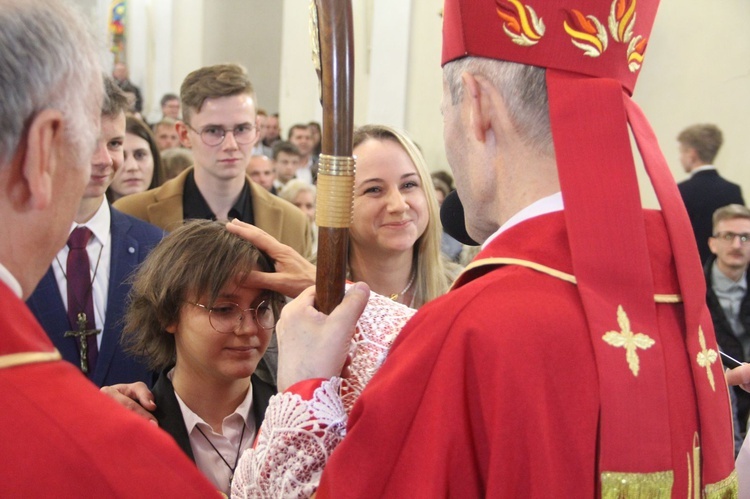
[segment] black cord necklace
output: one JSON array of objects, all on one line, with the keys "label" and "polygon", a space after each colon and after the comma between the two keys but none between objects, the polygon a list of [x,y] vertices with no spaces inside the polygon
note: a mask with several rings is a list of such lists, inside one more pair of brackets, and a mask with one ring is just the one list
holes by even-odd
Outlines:
[{"label": "black cord necklace", "polygon": [[232,482],[234,477],[234,473],[238,463],[241,451],[242,443],[246,427],[247,427],[243,419],[243,425],[240,437],[240,440],[238,444],[236,457],[235,459],[234,466],[231,466],[221,453],[218,450],[211,441],[201,429],[197,424],[196,427],[201,434],[209,444],[215,452],[229,469],[231,473],[229,481],[229,487],[231,492]]},{"label": "black cord necklace", "polygon": [[[93,275],[88,287],[84,296],[84,303],[88,300],[89,296],[92,292],[94,283],[97,275],[100,262],[104,246],[103,243],[100,248],[94,269]],[[55,259],[62,273],[67,285],[68,278],[65,269],[62,265],[57,255],[55,255]],[[83,306],[79,305],[77,298],[74,297],[76,303],[74,304],[79,310],[83,310]],[[69,307],[72,304],[68,304]]]}]

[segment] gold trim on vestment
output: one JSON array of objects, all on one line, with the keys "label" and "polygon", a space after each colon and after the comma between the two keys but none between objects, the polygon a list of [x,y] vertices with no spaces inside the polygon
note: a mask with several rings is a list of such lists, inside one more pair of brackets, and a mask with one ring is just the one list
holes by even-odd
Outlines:
[{"label": "gold trim on vestment", "polygon": [[738,482],[736,470],[733,470],[731,474],[725,479],[713,484],[707,484],[705,487],[705,499],[723,499],[738,498]]},{"label": "gold trim on vestment", "polygon": [[[467,265],[456,280],[457,282],[464,273],[480,267],[492,265],[515,265],[529,268],[573,284],[577,286],[577,280],[575,276],[561,271],[535,262],[513,258],[486,258],[484,259],[476,260]],[[654,300],[656,303],[669,304],[675,304],[683,302],[680,294],[654,294]]]},{"label": "gold trim on vestment", "polygon": [[61,355],[57,349],[52,352],[24,352],[0,356],[0,369],[29,364],[47,362],[57,361],[62,359]]},{"label": "gold trim on vestment", "polygon": [[662,471],[664,472],[644,473],[601,472],[601,495],[603,499],[646,498],[652,499],[670,498],[674,481],[674,476],[672,471]]}]

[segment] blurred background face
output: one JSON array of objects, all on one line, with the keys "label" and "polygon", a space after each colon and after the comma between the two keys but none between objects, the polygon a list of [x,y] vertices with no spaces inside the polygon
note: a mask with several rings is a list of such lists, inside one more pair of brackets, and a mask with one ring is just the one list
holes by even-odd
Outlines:
[{"label": "blurred background face", "polygon": [[119,81],[125,81],[128,77],[128,73],[127,66],[122,63],[115,63],[112,74],[115,79]]},{"label": "blurred background face", "polygon": [[91,158],[91,174],[83,198],[96,198],[104,195],[111,182],[116,171],[121,168],[123,161],[123,145],[125,137],[126,123],[125,113],[121,113],[115,117],[101,116],[101,122],[100,133],[94,153]]},{"label": "blurred background face", "polygon": [[273,187],[273,183],[276,177],[272,161],[265,156],[253,156],[250,161],[247,171],[252,180],[260,185],[270,192]]},{"label": "blurred background face", "polygon": [[373,250],[399,252],[411,249],[425,231],[429,220],[429,215],[424,188],[416,168],[406,151],[396,141],[368,139],[354,149],[354,153],[357,157],[357,164],[353,210],[353,220],[350,231],[353,244],[363,250]]},{"label": "blurred background face", "polygon": [[155,135],[157,147],[161,151],[175,147],[179,147],[180,143],[178,134],[175,127],[167,125],[159,125],[156,130]]},{"label": "blurred background face", "polygon": [[307,157],[312,151],[314,145],[309,128],[295,128],[291,133],[288,141],[296,146],[303,157]]},{"label": "blurred background face", "polygon": [[175,119],[179,119],[180,113],[180,103],[179,99],[171,99],[166,102],[162,108],[162,112],[164,116]]},{"label": "blurred background face", "polygon": [[310,125],[308,128],[311,134],[311,138],[314,145],[315,146],[317,146],[321,141],[321,134],[319,128],[315,126]]},{"label": "blurred background face", "polygon": [[302,210],[307,216],[310,222],[315,222],[315,197],[311,191],[300,191],[294,199],[293,204]]},{"label": "blurred background face", "polygon": [[284,152],[279,152],[275,161],[276,173],[279,179],[283,184],[295,177],[297,169],[301,160],[297,155]]},{"label": "blurred background face", "polygon": [[277,117],[273,116],[268,116],[266,122],[266,130],[265,139],[273,141],[280,139],[280,132],[279,121]]},{"label": "blurred background face", "polygon": [[124,159],[123,166],[115,173],[114,178],[110,187],[115,199],[124,196],[135,193],[142,192],[148,189],[152,181],[154,172],[154,159],[151,152],[148,141],[134,134],[126,133],[124,144]]},{"label": "blurred background face", "polygon": [[264,115],[258,115],[257,118],[258,137],[258,141],[262,141],[266,138],[266,134],[268,129],[267,121],[268,117]]}]

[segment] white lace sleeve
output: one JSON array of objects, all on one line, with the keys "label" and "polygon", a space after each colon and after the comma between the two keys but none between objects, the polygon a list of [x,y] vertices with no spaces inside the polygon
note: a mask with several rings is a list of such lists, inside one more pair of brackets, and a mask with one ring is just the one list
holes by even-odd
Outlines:
[{"label": "white lace sleeve", "polygon": [[235,473],[232,490],[232,498],[290,498],[311,496],[317,488],[321,475],[329,456],[345,435],[348,414],[361,392],[384,361],[391,345],[405,324],[416,311],[372,292],[367,306],[357,324],[351,361],[346,379],[334,378],[325,382],[315,391],[312,400],[303,400],[299,395],[288,393],[271,397],[255,448],[244,452]]}]

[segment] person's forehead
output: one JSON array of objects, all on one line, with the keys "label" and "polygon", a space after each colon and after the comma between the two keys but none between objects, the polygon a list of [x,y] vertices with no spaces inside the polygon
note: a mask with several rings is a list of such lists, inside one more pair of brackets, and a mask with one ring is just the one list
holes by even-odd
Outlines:
[{"label": "person's forehead", "polygon": [[231,126],[249,122],[254,122],[256,117],[255,103],[253,97],[248,94],[239,94],[231,96],[207,98],[199,110],[193,113],[193,120],[198,120],[206,123],[219,124]]},{"label": "person's forehead", "polygon": [[270,172],[272,168],[268,161],[260,160],[252,160],[249,164],[249,168],[254,172],[262,173],[266,172]]},{"label": "person's forehead", "polygon": [[717,223],[717,232],[730,231],[740,233],[750,233],[750,219],[742,218],[732,218],[728,219],[722,220]]},{"label": "person's forehead", "polygon": [[277,161],[296,161],[300,158],[297,155],[281,151],[281,152],[278,153],[277,157]]},{"label": "person's forehead", "polygon": [[121,112],[114,116],[102,115],[100,124],[101,130],[103,135],[109,135],[110,137],[125,134],[126,126],[126,118],[124,113]]},{"label": "person's forehead", "polygon": [[157,125],[157,133],[177,133],[175,127],[167,124],[163,124],[161,125]]}]

